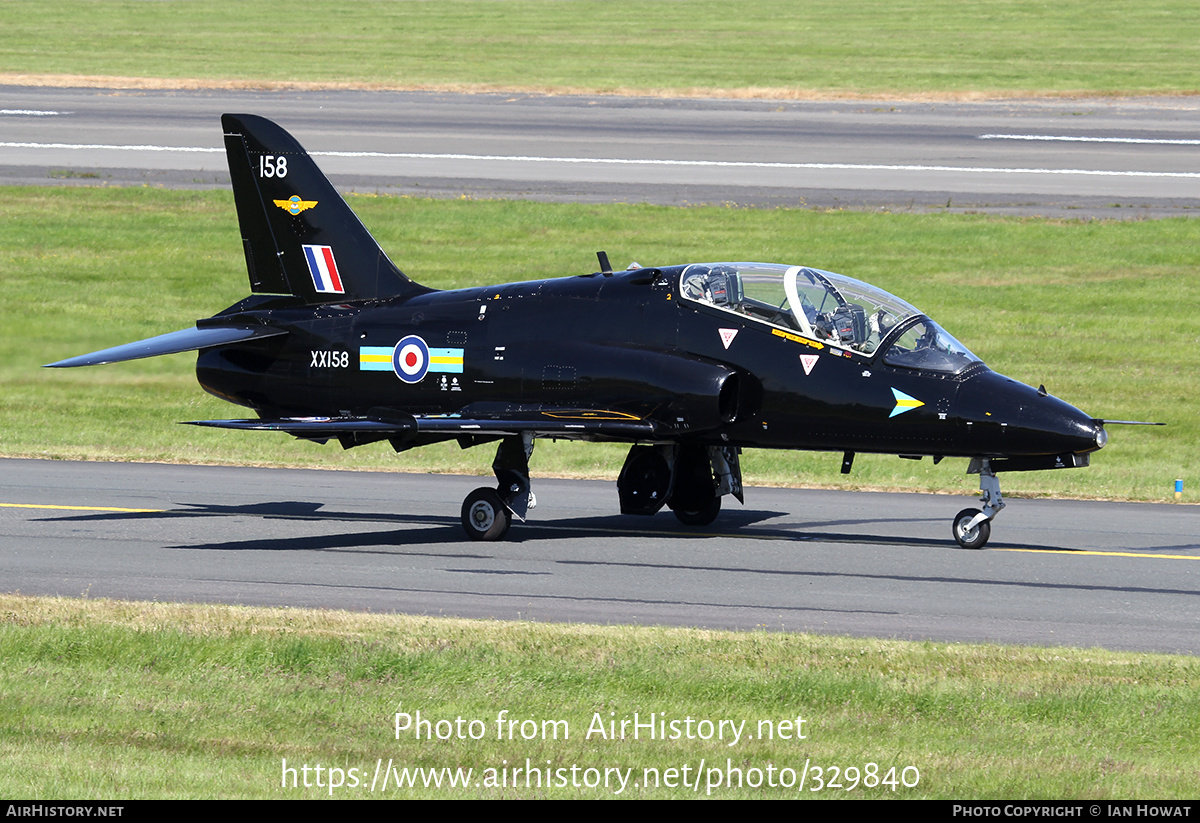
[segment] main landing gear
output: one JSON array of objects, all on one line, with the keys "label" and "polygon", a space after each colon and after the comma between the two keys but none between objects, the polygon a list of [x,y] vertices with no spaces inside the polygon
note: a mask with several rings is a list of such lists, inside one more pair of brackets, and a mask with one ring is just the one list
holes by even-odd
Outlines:
[{"label": "main landing gear", "polygon": [[[667,505],[682,523],[695,526],[712,524],[720,512],[722,495],[732,494],[741,502],[743,495],[738,449],[731,447],[667,444],[656,446],[634,445],[631,449],[617,482],[622,513],[651,515]],[[536,506],[536,497],[531,493],[528,463],[534,443],[531,433],[501,439],[493,465],[498,486],[477,488],[464,499],[461,511],[462,526],[471,540],[496,541],[505,537],[514,516],[523,522],[528,511]]]},{"label": "main landing gear", "polygon": [[482,487],[471,492],[464,501],[461,511],[461,522],[468,536],[473,540],[494,541],[502,539],[507,532],[514,516],[523,522],[528,511],[536,506],[536,499],[530,488],[528,461],[533,449],[533,436],[527,433],[520,436],[505,437],[500,443],[493,464],[493,470],[497,478],[497,488]]},{"label": "main landing gear", "polygon": [[618,479],[618,490],[622,514],[653,515],[666,505],[682,523],[692,526],[704,526],[713,522],[720,513],[722,496],[732,494],[741,501],[743,496],[738,449],[731,447],[668,444],[656,446],[635,445],[631,448]]},{"label": "main landing gear", "polygon": [[952,524],[952,533],[958,544],[965,549],[981,549],[989,541],[991,520],[1005,507],[1001,492],[998,478],[991,468],[988,458],[973,458],[968,468],[968,474],[977,472],[980,476],[981,501],[984,510],[972,508],[962,510],[955,517]]}]

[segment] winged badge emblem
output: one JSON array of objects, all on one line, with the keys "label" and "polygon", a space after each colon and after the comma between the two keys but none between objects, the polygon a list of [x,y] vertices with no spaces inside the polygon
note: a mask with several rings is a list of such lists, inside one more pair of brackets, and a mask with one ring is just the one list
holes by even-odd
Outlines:
[{"label": "winged badge emblem", "polygon": [[294,195],[286,200],[273,200],[274,204],[293,215],[297,215],[306,210],[313,208],[317,205],[317,201],[302,200],[299,196]]}]

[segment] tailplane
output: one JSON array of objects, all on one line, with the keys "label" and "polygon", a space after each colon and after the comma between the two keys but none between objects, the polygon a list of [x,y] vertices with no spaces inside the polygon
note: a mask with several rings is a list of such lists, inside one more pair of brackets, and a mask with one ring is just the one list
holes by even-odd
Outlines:
[{"label": "tailplane", "polygon": [[254,292],[297,295],[310,304],[414,295],[431,291],[409,279],[391,261],[300,144],[289,133],[271,121],[255,115],[227,114],[221,116],[228,161],[251,287]]}]

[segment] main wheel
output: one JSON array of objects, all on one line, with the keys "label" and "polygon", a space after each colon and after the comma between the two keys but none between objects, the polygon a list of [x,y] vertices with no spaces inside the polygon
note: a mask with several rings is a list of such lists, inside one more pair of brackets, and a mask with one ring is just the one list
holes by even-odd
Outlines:
[{"label": "main wheel", "polygon": [[961,510],[953,520],[952,529],[954,538],[962,548],[971,550],[980,549],[987,543],[990,537],[990,521],[984,520],[973,528],[968,528],[971,521],[981,512],[976,508]]},{"label": "main wheel", "polygon": [[496,490],[488,487],[482,487],[473,491],[464,501],[461,512],[461,520],[464,530],[472,540],[495,541],[504,537],[511,523],[511,512],[504,504]]},{"label": "main wheel", "polygon": [[681,447],[673,468],[676,476],[673,492],[667,504],[683,524],[694,526],[710,525],[718,516],[721,506],[721,496],[717,494],[709,458],[702,446]]},{"label": "main wheel", "polygon": [[618,492],[622,513],[650,515],[655,513],[661,508],[670,488],[671,469],[663,455],[653,447],[634,445],[629,452],[618,479]]},{"label": "main wheel", "polygon": [[704,500],[692,499],[685,502],[678,502],[674,500],[669,504],[673,512],[679,521],[686,525],[695,526],[705,526],[714,522],[720,513],[721,505],[721,497],[710,492],[708,498]]}]

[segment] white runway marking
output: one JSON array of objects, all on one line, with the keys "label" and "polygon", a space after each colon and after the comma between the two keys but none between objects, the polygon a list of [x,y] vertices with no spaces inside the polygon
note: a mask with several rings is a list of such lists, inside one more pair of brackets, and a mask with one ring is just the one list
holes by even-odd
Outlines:
[{"label": "white runway marking", "polygon": [[161,152],[212,153],[224,153],[224,148],[196,147],[180,147],[145,145],[76,144],[58,143],[15,142],[2,142],[0,148],[24,148],[74,150],[99,150]]},{"label": "white runway marking", "polygon": [[[467,162],[503,162],[551,164],[653,166],[795,170],[833,170],[892,171],[926,173],[935,172],[1009,175],[1051,175],[1152,178],[1200,178],[1200,172],[1144,171],[1120,170],[983,167],[910,164],[799,163],[777,162],[690,160],[485,155],[442,153],[311,151],[309,155],[317,157],[451,160]],[[224,153],[224,148],[201,147],[13,142],[0,142],[0,148],[17,148],[146,152]]]},{"label": "white runway marking", "polygon": [[1183,139],[1107,137],[1069,136],[1045,135],[1025,135],[983,134],[978,139],[1004,140],[1043,141],[1136,144],[1173,145],[1200,145],[1200,139]]}]

